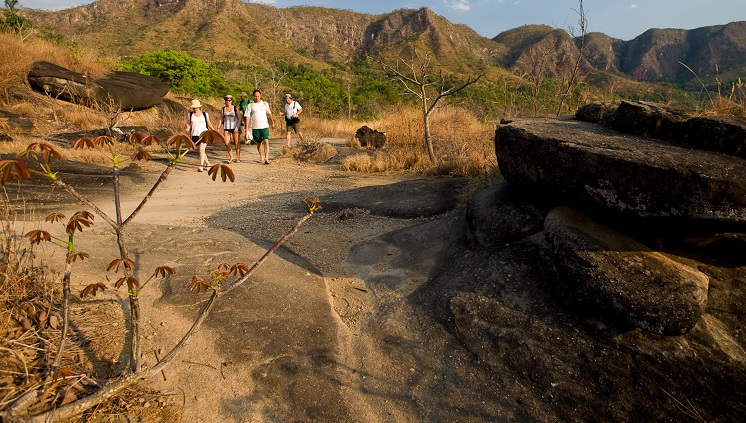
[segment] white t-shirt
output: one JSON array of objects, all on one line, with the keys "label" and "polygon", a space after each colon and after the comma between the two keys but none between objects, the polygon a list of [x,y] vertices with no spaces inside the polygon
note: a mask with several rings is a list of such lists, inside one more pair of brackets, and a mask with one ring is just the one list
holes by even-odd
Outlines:
[{"label": "white t-shirt", "polygon": [[272,114],[266,101],[261,100],[260,103],[251,102],[247,107],[248,116],[250,116],[251,126],[252,129],[262,129],[269,128],[269,124],[267,116]]},{"label": "white t-shirt", "polygon": [[297,101],[293,101],[289,104],[285,103],[285,109],[286,117],[287,119],[291,119],[293,114],[295,114],[299,111],[303,109],[302,108]]}]

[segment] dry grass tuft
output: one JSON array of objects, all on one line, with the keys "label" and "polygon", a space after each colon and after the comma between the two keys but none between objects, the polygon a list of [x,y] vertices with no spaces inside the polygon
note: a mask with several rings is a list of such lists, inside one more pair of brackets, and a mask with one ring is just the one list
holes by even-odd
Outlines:
[{"label": "dry grass tuft", "polygon": [[746,117],[746,92],[745,88],[746,84],[740,78],[735,82],[733,82],[729,88],[724,90],[721,83],[718,80],[718,91],[716,96],[710,98],[710,107],[705,108],[703,114],[707,115],[724,116],[735,116]]},{"label": "dry grass tuft", "polygon": [[306,137],[304,141],[297,144],[289,148],[284,146],[279,156],[286,157],[291,157],[296,160],[309,163],[321,163],[326,161],[333,157],[337,154],[337,150],[329,144],[317,141],[318,140],[310,140]]},{"label": "dry grass tuft", "polygon": [[6,383],[0,383],[0,409],[4,409],[7,405],[39,380],[39,372],[50,349],[38,349],[37,345],[47,343],[53,346],[54,332],[61,323],[56,306],[61,294],[50,281],[50,277],[34,262],[35,254],[22,237],[23,227],[20,234],[17,228],[17,210],[12,206],[8,192],[4,190],[1,194],[4,198],[0,204],[0,220],[2,224],[0,231],[0,305],[0,343],[2,350],[0,357],[0,379]]},{"label": "dry grass tuft", "polygon": [[318,119],[312,117],[308,118],[304,115],[302,118],[302,127],[304,136],[312,138],[329,137],[349,139],[354,140],[354,135],[357,129],[361,126],[361,122],[347,119],[329,120]]},{"label": "dry grass tuft", "polygon": [[[421,112],[415,108],[403,108],[377,121],[365,123],[369,127],[386,133],[387,139],[385,148],[375,152],[373,157],[364,154],[347,157],[343,161],[343,168],[350,171],[368,172],[409,171],[421,172],[426,174],[441,175],[475,176],[489,173],[496,168],[496,160],[494,154],[494,124],[480,122],[465,110],[457,107],[447,107],[433,113],[430,119],[430,127],[438,164],[432,164],[425,149],[423,118]],[[350,125],[346,127],[347,134],[353,134],[362,124],[358,122],[354,126]],[[355,139],[347,143],[348,146],[360,146]]]},{"label": "dry grass tuft", "polygon": [[111,67],[97,59],[93,53],[56,45],[40,39],[28,39],[23,41],[16,35],[5,33],[0,33],[0,43],[3,47],[0,51],[0,92],[5,92],[10,86],[22,86],[27,85],[26,76],[33,63],[42,60],[48,61],[89,76],[96,78],[102,77],[111,71]]}]

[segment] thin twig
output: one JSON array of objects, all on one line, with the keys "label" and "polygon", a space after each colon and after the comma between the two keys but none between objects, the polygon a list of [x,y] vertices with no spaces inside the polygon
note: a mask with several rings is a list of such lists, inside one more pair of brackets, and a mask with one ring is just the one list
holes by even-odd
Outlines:
[{"label": "thin twig", "polygon": [[662,387],[661,390],[671,398],[676,403],[676,407],[685,414],[691,418],[703,421],[705,421],[688,399],[686,399],[687,403],[688,403],[688,407],[682,403],[671,394],[664,389]]},{"label": "thin twig", "polygon": [[211,365],[203,363],[186,360],[182,360],[183,363],[193,364],[203,366],[208,367],[214,370],[218,370],[218,369]]}]

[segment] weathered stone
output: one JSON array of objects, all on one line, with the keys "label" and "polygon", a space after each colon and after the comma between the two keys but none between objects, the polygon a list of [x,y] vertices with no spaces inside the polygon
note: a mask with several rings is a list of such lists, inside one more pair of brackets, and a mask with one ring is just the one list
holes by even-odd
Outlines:
[{"label": "weathered stone", "polygon": [[578,120],[589,122],[598,123],[602,122],[608,116],[614,113],[619,106],[619,102],[593,102],[580,107],[576,112],[575,117]]},{"label": "weathered stone", "polygon": [[99,79],[96,81],[100,83],[104,80],[113,81],[119,81],[139,87],[152,92],[159,97],[165,96],[171,89],[163,82],[160,79],[147,75],[140,74],[135,72],[115,71],[103,79]]},{"label": "weathered stone", "polygon": [[29,119],[7,111],[0,110],[0,119],[2,119],[8,127],[17,132],[26,132],[31,131],[34,127],[33,122]]},{"label": "weathered stone", "polygon": [[[134,78],[131,73],[114,74],[114,75],[97,80],[92,84],[94,96],[97,101],[103,102],[106,107],[110,104],[123,110],[137,110],[152,107],[162,102],[162,96],[149,88],[158,85],[152,81],[153,79],[166,88],[167,93],[168,89],[163,83],[156,79],[142,74],[140,78]],[[157,89],[160,92],[164,91],[160,85]]]},{"label": "weathered stone", "polygon": [[170,114],[175,113],[177,114],[180,113],[187,117],[189,109],[184,105],[176,101],[166,98],[164,98],[162,103],[156,106],[155,107],[159,114],[164,113]]},{"label": "weathered stone", "polygon": [[641,102],[632,102],[622,101],[612,113],[605,114],[601,122],[606,127],[630,134],[670,139],[680,131],[679,125],[690,116],[680,110],[653,103]]},{"label": "weathered stone", "polygon": [[57,98],[74,103],[80,103],[84,100],[87,101],[91,94],[88,85],[92,83],[92,79],[78,73],[49,62],[41,61],[33,64],[28,73],[27,78],[32,88]]},{"label": "weathered stone", "polygon": [[322,202],[325,212],[338,212],[346,209],[357,208],[369,211],[371,215],[405,218],[431,217],[451,211],[457,206],[458,200],[467,182],[467,178],[444,178],[433,180],[416,180],[400,182],[386,185],[370,186],[350,190],[340,194],[334,194],[321,197]]},{"label": "weathered stone", "polygon": [[49,62],[43,61],[38,61],[32,65],[28,73],[28,77],[31,81],[32,78],[56,78],[71,81],[83,85],[88,84],[92,79],[79,73]]},{"label": "weathered stone", "polygon": [[134,74],[129,72],[115,72],[111,75],[97,80],[48,62],[41,61],[33,64],[28,74],[29,83],[34,88],[55,97],[71,102],[104,109],[119,108],[123,110],[134,110],[148,108],[161,103],[163,93],[168,92],[168,87],[160,81],[150,76]]},{"label": "weathered stone", "polygon": [[367,147],[374,148],[378,149],[383,147],[386,141],[386,134],[382,132],[372,129],[364,125],[356,131],[356,135],[355,136],[359,141],[362,147]]},{"label": "weathered stone", "polygon": [[720,152],[746,158],[746,118],[733,116],[711,116],[691,117],[686,113],[674,108],[654,103],[617,101],[613,102],[593,102],[579,108],[574,116],[578,120],[601,124],[612,129],[629,134],[663,138],[679,145],[693,148]]},{"label": "weathered stone", "polygon": [[696,324],[706,307],[709,278],[699,271],[674,261],[660,253],[652,250],[622,233],[568,207],[561,207],[550,211],[545,222],[545,231],[557,257],[558,266],[566,272],[569,278],[577,283],[580,296],[619,317],[625,322],[657,334],[676,335],[688,332]]},{"label": "weathered stone", "polygon": [[705,117],[697,117],[687,120],[682,126],[682,133],[678,136],[672,138],[672,141],[690,147],[715,151],[737,156],[742,158],[746,158],[746,118],[742,117],[728,116],[709,116]]},{"label": "weathered stone", "polygon": [[486,247],[501,246],[518,241],[539,232],[543,229],[544,215],[537,206],[529,201],[512,186],[505,184],[495,184],[477,194],[467,208],[466,217],[470,234],[478,244]]},{"label": "weathered stone", "polygon": [[675,220],[682,223],[704,226],[722,226],[741,233],[746,224],[746,160],[713,152],[693,150],[667,143],[616,133],[594,124],[565,119],[525,119],[498,126],[495,137],[496,153],[501,173],[509,183],[526,189],[539,198],[552,198],[563,203],[615,212],[619,215],[642,218]]}]

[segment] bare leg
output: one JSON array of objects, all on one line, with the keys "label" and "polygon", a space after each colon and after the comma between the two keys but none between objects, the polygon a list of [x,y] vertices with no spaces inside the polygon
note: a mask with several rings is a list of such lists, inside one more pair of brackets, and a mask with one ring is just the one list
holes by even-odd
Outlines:
[{"label": "bare leg", "polygon": [[260,162],[263,163],[264,161],[264,159],[262,155],[262,143],[258,143],[257,146],[258,153],[260,157]]},{"label": "bare leg", "polygon": [[270,140],[266,139],[264,140],[263,140],[261,145],[263,146],[264,154],[264,161],[267,165],[269,163],[269,159],[268,155],[269,151],[269,141]]},{"label": "bare leg", "polygon": [[290,147],[291,145],[291,133],[289,129],[289,127],[287,131],[286,130],[286,135],[287,147]]},{"label": "bare leg", "polygon": [[231,135],[229,131],[224,131],[223,134],[224,138],[224,142],[226,149],[230,156],[229,163],[233,161],[234,157],[232,149],[230,143],[230,139]]},{"label": "bare leg", "polygon": [[298,132],[299,137],[302,143],[304,140],[304,138],[302,132]]},{"label": "bare leg", "polygon": [[232,134],[234,144],[235,148],[235,154],[236,162],[240,162],[240,149],[239,132],[238,134],[237,132]]},{"label": "bare leg", "polygon": [[204,165],[209,166],[209,162],[206,155],[206,144],[207,143],[203,142],[198,145],[199,151],[200,163],[200,167]]}]

